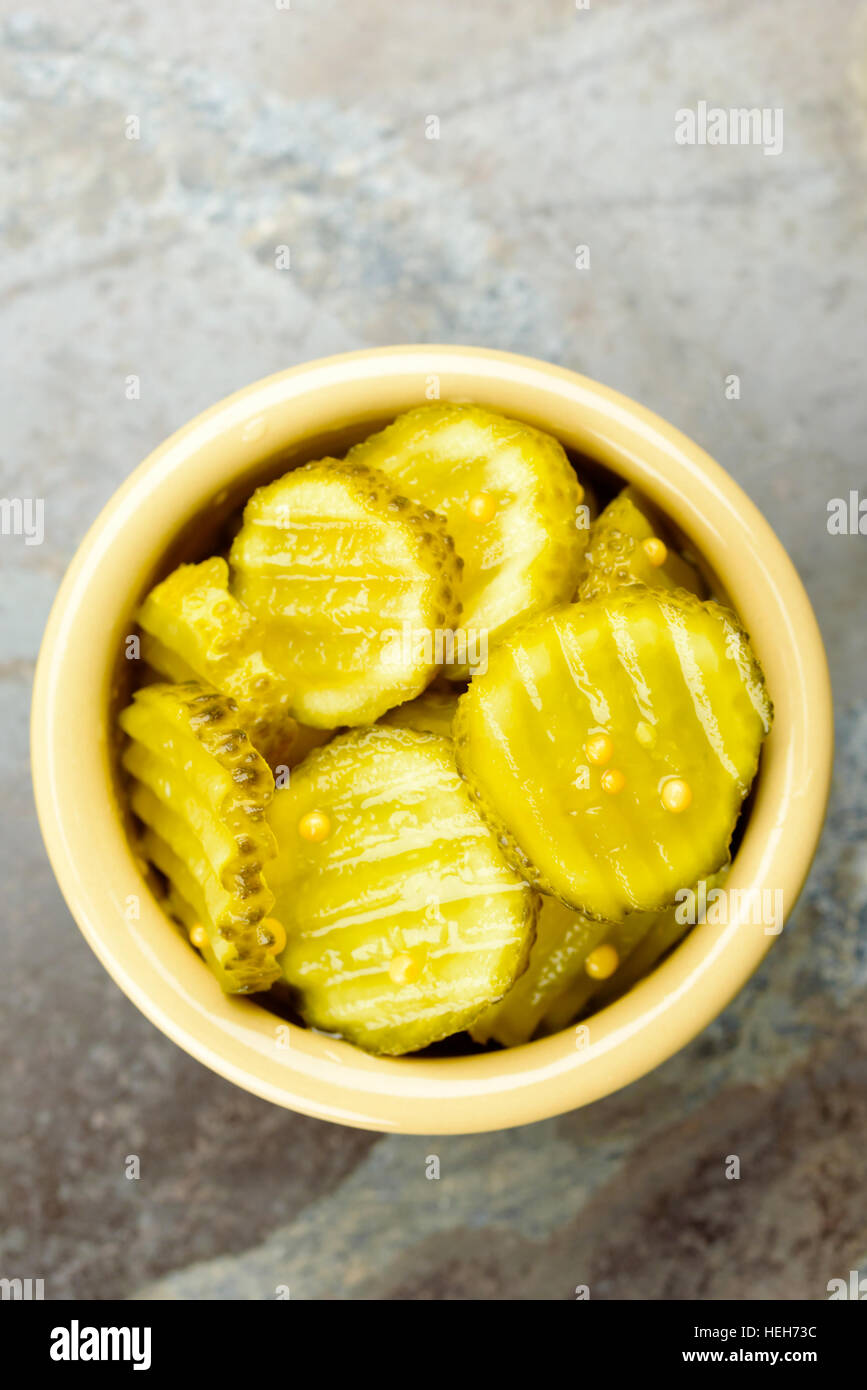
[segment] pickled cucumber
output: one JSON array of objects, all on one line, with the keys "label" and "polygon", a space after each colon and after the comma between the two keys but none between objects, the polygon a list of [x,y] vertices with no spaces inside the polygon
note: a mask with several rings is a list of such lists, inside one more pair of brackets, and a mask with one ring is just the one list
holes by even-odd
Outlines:
[{"label": "pickled cucumber", "polygon": [[269,868],[269,881],[276,895],[275,914],[286,929],[287,945],[279,961],[305,1021],[376,1053],[402,1055],[466,1028],[488,1004],[504,995],[526,963],[534,930],[537,896],[506,863],[495,840],[472,805],[454,766],[451,741],[435,735],[379,725],[346,733],[310,755],[271,804],[268,817],[278,844],[277,862]]},{"label": "pickled cucumber", "polygon": [[[484,634],[489,649],[530,616],[573,597],[588,532],[576,523],[583,490],[561,445],[552,437],[519,422],[478,407],[437,402],[414,409],[352,449],[348,457],[383,470],[406,495],[444,515],[458,553],[465,562],[462,585],[464,631]],[[457,679],[466,679],[470,663],[457,661],[445,670]]]},{"label": "pickled cucumber", "polygon": [[303,466],[253,494],[231,551],[235,592],[269,629],[269,658],[290,676],[292,714],[302,722],[320,728],[365,724],[422,692],[438,670],[445,631],[452,632],[461,612],[458,590],[461,563],[440,516],[411,504],[380,474],[362,464],[328,460]]},{"label": "pickled cucumber", "polygon": [[[689,924],[678,921],[673,907],[655,915],[652,925],[618,971],[600,987],[595,1002],[597,1007],[601,1008],[626,994],[635,984],[648,976],[667,953],[682,940],[691,929]],[[559,1026],[556,1017],[548,1020],[548,1031],[554,1031]]]},{"label": "pickled cucumber", "polygon": [[[664,953],[692,928],[677,921],[677,909],[673,907],[660,912],[631,912],[620,923],[610,924],[589,919],[552,898],[544,897],[528,967],[505,997],[483,1014],[469,1030],[476,1041],[485,1042],[493,1039],[504,1045],[514,1045],[555,1033],[613,1001],[651,970]],[[724,884],[728,871],[728,864],[718,873],[706,880],[707,892]]]},{"label": "pickled cucumber", "polygon": [[284,942],[270,914],[275,899],[264,879],[265,866],[273,859],[277,847],[265,814],[275,786],[268,767],[239,724],[236,703],[203,684],[192,682],[181,685],[160,683],[141,688],[118,719],[129,740],[121,759],[129,778],[129,804],[144,827],[140,851],[168,880],[173,904],[188,926],[194,921],[204,929],[202,950],[225,991],[237,994],[266,989],[281,976],[276,957]]},{"label": "pickled cucumber", "polygon": [[557,899],[547,896],[542,899],[538,920],[536,938],[532,947],[528,966],[502,1000],[487,1009],[470,1027],[471,1037],[480,1044],[494,1040],[506,1046],[521,1044],[531,1039],[551,1002],[559,998],[583,972],[584,961],[610,928],[609,924],[593,921],[567,907]]},{"label": "pickled cucumber", "polygon": [[283,990],[308,1024],[381,1055],[402,1055],[467,1029],[476,1041],[514,1045],[557,1031],[616,999],[644,976],[687,931],[670,905],[681,886],[725,874],[731,836],[773,716],[761,672],[737,618],[705,597],[706,584],[650,503],[628,486],[599,515],[556,439],[481,407],[436,402],[410,411],[339,459],[307,464],[252,494],[230,556],[179,567],[148,594],[138,614],[147,684],[120,717],[130,806],[140,825],[138,848],[157,872],[159,898],[228,993]]},{"label": "pickled cucumber", "polygon": [[[621,975],[633,953],[648,934],[653,931],[661,916],[673,915],[673,908],[662,912],[631,912],[622,921],[605,928],[590,951],[584,957],[560,990],[548,1000],[538,1022],[537,1036],[545,1036],[559,1031],[596,1009],[598,999],[611,980]],[[591,973],[594,957],[598,957],[602,968],[602,955],[611,956],[604,964],[604,972],[601,977]]]},{"label": "pickled cucumber", "polygon": [[265,656],[266,636],[259,622],[229,591],[229,571],[225,560],[216,556],[201,563],[180,566],[148,594],[136,616],[143,631],[142,656],[151,668],[173,683],[201,679],[234,700],[252,743],[272,765],[297,761],[303,744],[298,725],[290,713],[291,685]]},{"label": "pickled cucumber", "polygon": [[591,527],[577,598],[586,600],[601,596],[625,584],[642,583],[650,587],[669,589],[683,588],[702,597],[707,591],[699,572],[676,552],[653,509],[631,488],[625,488],[604,510]]},{"label": "pickled cucumber", "polygon": [[[626,993],[637,983],[648,976],[668,953],[692,930],[692,924],[679,920],[680,913],[677,908],[670,908],[661,913],[654,914],[650,928],[642,937],[615,973],[599,985],[594,1000],[594,1007],[598,1009],[604,1007]],[[708,877],[705,884],[707,894],[724,885],[728,876],[730,865],[726,864],[718,873]]]},{"label": "pickled cucumber", "polygon": [[717,870],[727,859],[731,833],[756,771],[761,743],[773,716],[761,672],[745,634],[731,612],[679,590],[668,593],[636,585],[614,590],[606,597],[557,610],[513,635],[492,654],[487,674],[474,679],[459,703],[453,727],[458,765],[476,801],[514,866],[532,883],[589,916],[617,923],[630,911],[656,911],[672,903],[678,890]]},{"label": "pickled cucumber", "polygon": [[420,732],[429,732],[450,738],[452,724],[457,707],[458,693],[429,689],[420,696],[387,712],[380,722],[389,726],[407,728]]}]

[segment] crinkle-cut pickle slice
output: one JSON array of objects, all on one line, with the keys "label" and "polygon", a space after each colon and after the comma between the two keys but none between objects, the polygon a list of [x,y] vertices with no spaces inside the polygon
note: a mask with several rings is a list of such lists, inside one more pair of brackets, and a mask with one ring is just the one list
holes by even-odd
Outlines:
[{"label": "crinkle-cut pickle slice", "polygon": [[399,495],[384,476],[360,463],[327,460],[303,466],[253,493],[231,552],[236,594],[269,628],[269,655],[280,668],[291,673],[293,715],[316,728],[371,723],[391,707],[419,695],[436,673],[443,632],[453,630],[461,611],[458,590],[461,565],[441,517]]},{"label": "crinkle-cut pickle slice", "polygon": [[[653,915],[650,926],[624,960],[620,968],[610,977],[599,984],[593,999],[594,1010],[598,1010],[626,994],[632,987],[650,974],[660,962],[692,929],[695,923],[690,923],[681,907],[674,907]],[[731,865],[727,863],[717,874],[711,875],[704,881],[706,894],[725,885]],[[559,1026],[554,1019],[547,1031],[553,1031]],[[704,921],[704,915],[697,920]]]},{"label": "crinkle-cut pickle slice", "polygon": [[137,614],[143,632],[142,657],[162,677],[174,683],[201,679],[237,702],[240,718],[254,745],[271,765],[293,765],[322,740],[297,724],[290,712],[291,682],[265,656],[266,635],[261,624],[229,590],[229,570],[225,559],[214,557],[198,564],[181,565],[147,595]]},{"label": "crinkle-cut pickle slice", "polygon": [[[602,925],[601,933],[591,948],[576,965],[569,978],[563,980],[563,988],[549,997],[537,1023],[537,1036],[544,1036],[561,1030],[595,1009],[597,999],[605,987],[625,969],[626,962],[648,933],[653,930],[661,916],[667,916],[674,909],[667,909],[663,912],[631,912],[619,923]],[[598,976],[590,971],[595,959],[605,974]]]},{"label": "crinkle-cut pickle slice", "polygon": [[[573,597],[588,536],[577,515],[584,492],[560,443],[552,437],[526,425],[477,406],[433,402],[400,415],[390,426],[355,446],[347,456],[382,470],[406,495],[444,515],[458,553],[465,562],[462,589],[464,631],[485,633],[489,648],[531,616]],[[469,665],[456,663],[445,670],[456,679],[466,679]]]},{"label": "crinkle-cut pickle slice", "polygon": [[621,923],[611,924],[588,918],[550,897],[544,897],[537,932],[527,969],[506,996],[478,1019],[471,1030],[474,1040],[481,1042],[493,1039],[507,1046],[527,1042],[533,1037],[558,1031],[573,1022],[585,1009],[604,982],[590,971],[596,958],[601,964],[604,953],[600,947],[614,952],[612,968],[605,961],[605,969],[619,970],[637,944],[656,922],[660,914],[632,912]]},{"label": "crinkle-cut pickle slice", "polygon": [[706,587],[698,571],[674,549],[662,523],[651,506],[628,486],[609,503],[591,527],[577,598],[586,600],[602,596],[623,585],[641,583],[653,588],[672,589],[683,588],[701,597],[706,596]]},{"label": "crinkle-cut pickle slice", "polygon": [[[620,969],[600,985],[594,999],[594,1004],[597,1010],[621,997],[653,971],[667,953],[683,939],[693,928],[688,922],[680,922],[673,907],[654,915],[650,927],[624,961]],[[545,1019],[542,1032],[556,1032],[561,1026],[557,1015]]]},{"label": "crinkle-cut pickle slice", "polygon": [[738,812],[756,773],[761,742],[770,726],[772,712],[760,669],[744,632],[731,612],[680,591],[668,593],[635,585],[599,599],[558,610],[517,633],[492,654],[487,674],[475,679],[460,700],[453,728],[458,766],[511,860],[531,882],[585,914],[617,923],[631,910],[658,910],[673,902],[677,891],[716,871],[725,861]]},{"label": "crinkle-cut pickle slice", "polygon": [[[159,898],[164,911],[179,923],[185,935],[200,953],[225,993],[250,992],[258,987],[253,980],[248,990],[239,989],[239,965],[236,948],[222,940],[218,942],[219,954],[212,945],[211,939],[202,925],[203,908],[196,910],[190,902],[200,897],[195,882],[189,882],[184,864],[173,853],[162,839],[146,828],[141,843],[142,848],[155,865],[159,866],[167,882],[166,892]],[[175,886],[175,881],[185,881],[191,900],[187,900]]]},{"label": "crinkle-cut pickle slice", "polygon": [[420,696],[387,712],[380,722],[393,727],[407,728],[419,732],[429,732],[445,737],[451,737],[451,728],[457,706],[458,693],[429,689]]},{"label": "crinkle-cut pickle slice", "polygon": [[491,1006],[469,1028],[474,1041],[484,1043],[493,1039],[506,1047],[526,1043],[533,1037],[547,1009],[553,1000],[558,999],[582,973],[586,957],[611,929],[609,924],[591,920],[556,899],[546,895],[542,900],[537,926],[537,932],[527,967],[503,999]]},{"label": "crinkle-cut pickle slice", "polygon": [[[503,999],[482,1014],[469,1030],[477,1042],[497,1041],[508,1047],[559,1031],[619,996],[652,969],[659,957],[691,928],[678,922],[674,906],[661,912],[632,912],[615,925],[590,919],[548,896],[543,901],[528,967]],[[729,866],[707,880],[707,890],[723,884]]]},{"label": "crinkle-cut pickle slice", "polygon": [[274,799],[268,815],[280,850],[268,877],[276,895],[276,913],[288,936],[280,962],[305,1021],[374,1053],[396,1055],[415,1051],[465,1028],[489,1004],[503,995],[526,964],[535,923],[536,895],[506,863],[491,832],[472,805],[454,765],[451,741],[435,735],[380,725],[347,733],[310,755]]},{"label": "crinkle-cut pickle slice", "polygon": [[130,779],[129,798],[132,809],[144,826],[141,851],[168,879],[175,911],[187,925],[200,924],[206,934],[199,946],[226,992],[247,993],[268,988],[281,976],[275,955],[284,943],[268,917],[275,898],[264,880],[264,869],[275,854],[276,844],[265,814],[275,786],[269,768],[239,725],[236,704],[212,688],[193,682],[180,685],[161,683],[141,688],[118,719],[129,740],[121,759]]}]

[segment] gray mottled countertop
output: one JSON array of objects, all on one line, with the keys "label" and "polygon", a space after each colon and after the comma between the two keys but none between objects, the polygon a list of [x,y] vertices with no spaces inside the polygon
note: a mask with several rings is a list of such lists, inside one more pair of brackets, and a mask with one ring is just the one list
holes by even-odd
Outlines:
[{"label": "gray mottled countertop", "polygon": [[[136,2],[78,0],[24,7],[1,0],[0,121],[5,147],[2,420],[2,495],[45,498],[45,543],[1,536],[3,862],[0,1128],[0,1276],[45,1278],[46,1297],[271,1298],[282,1284],[297,1298],[569,1298],[581,1283],[597,1298],[825,1298],[828,1279],[867,1269],[863,1183],[867,1133],[867,705],[864,698],[866,538],[827,534],[827,501],[867,487],[864,361],[867,126],[867,4],[862,0],[613,0],[428,4],[428,0],[343,0]],[[150,1026],[110,981],[76,930],[51,877],[30,804],[26,742],[30,682],[41,630],[61,574],[91,519],[133,466],[176,426],[239,385],[317,354],[406,340],[471,342],[540,356],[586,372],[641,400],[694,436],[732,472],[767,515],[803,574],[826,638],[838,702],[838,773],[827,831],[807,892],[783,937],[737,1002],[690,1047],[639,1083],[585,1111],[506,1134],[432,1140],[349,1132],[267,1106],[200,1067]],[[702,103],[783,109],[783,150],[675,143],[675,111]],[[740,1155],[742,1180],[725,1181],[725,1155]],[[140,1180],[124,1179],[126,1154],[141,1155]],[[440,1156],[441,1180],[425,1179],[428,1154]],[[291,270],[275,269],[278,245],[291,247]],[[590,268],[576,270],[576,246],[589,246]],[[729,376],[740,378],[740,399],[726,398]]]}]

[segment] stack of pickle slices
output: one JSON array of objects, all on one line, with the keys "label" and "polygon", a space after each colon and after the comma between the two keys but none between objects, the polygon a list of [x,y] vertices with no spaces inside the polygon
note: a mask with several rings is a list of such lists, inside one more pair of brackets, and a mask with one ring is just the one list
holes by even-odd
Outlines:
[{"label": "stack of pickle slices", "polygon": [[733,832],[773,716],[761,671],[738,619],[707,596],[700,572],[672,543],[661,517],[627,487],[588,525],[584,490],[560,443],[535,428],[475,406],[437,403],[414,409],[338,458],[303,465],[252,494],[229,554],[179,567],[147,594],[138,613],[146,678],[119,719],[126,738],[122,759],[142,853],[158,872],[164,905],[228,994],[286,995],[305,1023],[377,1054],[405,1055],[462,1032],[481,1044],[516,1045],[569,1026],[646,975],[684,932],[672,907],[679,891],[725,873]]}]

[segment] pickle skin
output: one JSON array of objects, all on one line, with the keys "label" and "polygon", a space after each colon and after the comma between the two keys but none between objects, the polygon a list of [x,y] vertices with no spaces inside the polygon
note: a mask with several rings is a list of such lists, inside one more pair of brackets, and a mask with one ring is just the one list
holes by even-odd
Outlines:
[{"label": "pickle skin", "polygon": [[586,968],[588,952],[574,966],[569,979],[564,980],[563,988],[549,999],[538,1021],[536,1036],[547,1036],[569,1026],[578,1019],[594,1013],[605,988],[622,975],[635,950],[663,916],[673,915],[674,908],[661,912],[634,912],[627,914],[621,923],[607,925],[599,923],[600,933],[594,945],[612,947],[618,956],[617,968],[610,977],[600,980],[592,978]]},{"label": "pickle skin", "polygon": [[[762,675],[743,630],[729,611],[678,590],[667,594],[635,584],[603,598],[560,609],[521,630],[493,653],[487,674],[475,678],[459,703],[453,728],[458,766],[480,811],[491,824],[510,863],[538,888],[592,918],[619,923],[630,911],[657,911],[669,905],[681,888],[717,871],[727,861],[731,834],[757,768],[760,746],[773,718]],[[665,783],[686,781],[692,803],[678,815],[665,808],[661,794]],[[602,730],[614,749],[605,766],[587,765],[586,741]]]},{"label": "pickle skin", "polygon": [[[612,977],[601,984],[593,1002],[598,1010],[620,998],[632,988],[650,975],[657,966],[688,933],[705,920],[703,915],[695,925],[677,921],[677,908],[670,908],[661,913],[655,914],[651,925]],[[707,892],[725,885],[731,865],[727,863],[719,872],[706,878]]]},{"label": "pickle skin", "polygon": [[[484,632],[489,649],[531,616],[572,598],[579,575],[588,533],[577,515],[584,491],[560,443],[553,437],[520,422],[477,406],[436,401],[404,413],[385,429],[356,445],[347,456],[382,470],[410,497],[442,513],[465,565],[463,576],[463,625],[467,632]],[[458,681],[470,675],[467,665],[454,664],[444,672]]]},{"label": "pickle skin", "polygon": [[[481,1043],[493,1040],[505,1046],[520,1045],[536,1037],[549,1036],[599,1011],[651,972],[661,957],[693,928],[689,925],[678,923],[674,906],[659,912],[632,912],[616,925],[590,920],[550,897],[544,897],[528,967],[505,997],[482,1015],[470,1028],[473,1039]],[[591,953],[599,946],[612,946],[618,957],[618,966],[609,977],[599,980],[587,974],[586,963]],[[721,886],[727,877],[728,866],[707,880],[708,890]]]},{"label": "pickle skin", "polygon": [[396,707],[385,714],[379,722],[386,725],[437,734],[446,737],[451,737],[451,729],[457,706],[458,696],[457,692],[445,692],[429,688],[414,700]]},{"label": "pickle skin", "polygon": [[[602,596],[624,585],[642,583],[649,587],[672,590],[682,588],[703,598],[708,591],[699,572],[674,549],[665,527],[653,508],[631,487],[626,487],[610,502],[590,528],[589,542],[584,556],[582,574],[575,598],[585,601]],[[666,555],[662,564],[653,564],[643,544],[661,539]]]},{"label": "pickle skin", "polygon": [[576,978],[580,978],[587,955],[610,931],[610,924],[593,921],[548,895],[541,899],[536,935],[527,967],[504,997],[486,1010],[470,1027],[470,1034],[477,1043],[497,1042],[504,1046],[514,1046],[526,1043],[532,1039],[552,1002],[562,997]]},{"label": "pickle skin", "polygon": [[[274,951],[265,942],[261,925],[250,925],[229,939],[219,930],[214,930],[201,891],[182,862],[162,837],[146,826],[141,839],[141,848],[149,860],[166,878],[169,887],[161,901],[164,910],[185,928],[184,934],[200,953],[223,991],[228,994],[248,994],[265,992],[281,979]],[[205,939],[200,943],[193,943],[189,933],[197,926],[204,927]]]},{"label": "pickle skin", "polygon": [[130,805],[142,824],[141,851],[168,880],[176,916],[181,903],[208,934],[204,953],[226,992],[245,993],[269,988],[279,977],[275,941],[262,925],[275,899],[265,880],[265,867],[275,856],[276,842],[265,817],[275,787],[270,770],[239,724],[236,702],[199,682],[180,685],[154,684],[137,691],[131,704],[119,715],[119,723],[129,740],[121,758],[129,779]]},{"label": "pickle skin", "polygon": [[[451,741],[437,735],[379,725],[345,733],[310,755],[274,799],[268,814],[279,848],[269,879],[276,896],[275,914],[285,927],[288,941],[279,961],[302,1018],[311,1026],[336,1035],[372,1053],[395,1056],[417,1051],[465,1028],[494,1000],[503,996],[526,965],[535,927],[537,897],[506,863],[488,829],[473,808],[454,766]],[[303,832],[316,815],[316,831]]]},{"label": "pickle skin", "polygon": [[291,767],[305,753],[306,736],[290,713],[291,683],[266,657],[267,636],[260,624],[229,591],[229,570],[225,559],[214,557],[198,564],[181,565],[149,592],[136,615],[143,633],[142,656],[149,666],[171,683],[202,680],[236,701],[240,718],[254,745],[272,766],[283,764]]},{"label": "pickle skin", "polygon": [[305,724],[326,729],[372,723],[390,708],[418,696],[438,672],[437,652],[445,649],[442,634],[453,631],[460,615],[460,561],[441,517],[400,495],[385,476],[362,464],[328,459],[302,466],[255,492],[245,508],[243,525],[230,550],[234,591],[268,629],[268,657],[290,678],[292,714]]}]

